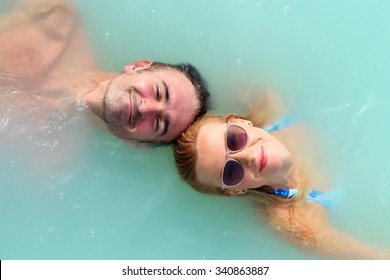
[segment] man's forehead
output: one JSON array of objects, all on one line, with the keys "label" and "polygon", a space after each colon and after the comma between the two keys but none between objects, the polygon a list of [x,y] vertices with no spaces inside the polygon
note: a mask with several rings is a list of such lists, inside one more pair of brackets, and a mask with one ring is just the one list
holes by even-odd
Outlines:
[{"label": "man's forehead", "polygon": [[168,110],[167,114],[169,118],[169,126],[168,131],[163,140],[173,140],[177,138],[194,120],[195,116],[195,110],[190,101],[186,102],[177,102],[178,106],[173,106]]},{"label": "man's forehead", "polygon": [[196,96],[195,91],[192,86],[188,88],[175,85],[171,88],[167,82],[168,89],[170,92],[170,99],[169,103],[165,107],[166,111],[165,113],[168,117],[170,121],[169,127],[166,136],[171,139],[177,138],[180,134],[183,131],[193,122],[195,117],[197,108],[196,103]]}]

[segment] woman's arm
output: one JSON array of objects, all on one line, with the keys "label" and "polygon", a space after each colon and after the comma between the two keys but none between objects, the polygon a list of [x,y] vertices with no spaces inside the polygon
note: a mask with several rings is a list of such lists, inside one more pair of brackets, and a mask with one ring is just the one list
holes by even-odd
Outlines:
[{"label": "woman's arm", "polygon": [[322,205],[310,202],[307,202],[301,206],[289,207],[276,207],[271,210],[271,220],[281,234],[288,238],[292,242],[302,249],[315,253],[325,258],[338,259],[390,259],[390,255],[382,253],[376,248],[367,244],[363,244],[353,238],[349,235],[336,230],[329,224],[326,210]]}]

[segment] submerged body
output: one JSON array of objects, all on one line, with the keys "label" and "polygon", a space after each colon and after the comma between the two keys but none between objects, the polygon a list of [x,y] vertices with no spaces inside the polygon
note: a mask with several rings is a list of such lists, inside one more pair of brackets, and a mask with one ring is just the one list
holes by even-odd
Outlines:
[{"label": "submerged body", "polygon": [[[58,110],[68,110],[70,106],[81,103],[103,121],[111,132],[118,137],[129,140],[168,142],[176,138],[197,115],[204,113],[208,94],[198,73],[190,64],[170,65],[144,60],[137,61],[124,67],[124,73],[102,72],[99,68],[83,33],[76,13],[72,8],[61,1],[43,1],[28,1],[26,6],[13,12],[0,23],[0,68],[1,106],[6,109],[13,101],[13,94],[17,92],[19,101],[27,107],[31,99],[39,101],[43,108]],[[37,115],[36,122],[42,121]],[[41,112],[41,118],[46,116]]]},{"label": "submerged body", "polygon": [[178,140],[175,149],[175,157],[180,175],[195,189],[202,192],[227,196],[238,195],[250,195],[262,208],[261,214],[266,216],[272,226],[282,235],[300,248],[317,254],[325,258],[346,259],[386,259],[390,257],[385,251],[381,251],[373,246],[363,244],[348,235],[333,228],[328,219],[327,208],[330,202],[329,195],[331,188],[331,183],[323,173],[318,163],[325,164],[319,159],[309,160],[312,149],[319,148],[308,134],[306,128],[299,124],[291,125],[276,122],[277,118],[264,118],[255,125],[247,119],[232,115],[205,115],[189,127]]}]

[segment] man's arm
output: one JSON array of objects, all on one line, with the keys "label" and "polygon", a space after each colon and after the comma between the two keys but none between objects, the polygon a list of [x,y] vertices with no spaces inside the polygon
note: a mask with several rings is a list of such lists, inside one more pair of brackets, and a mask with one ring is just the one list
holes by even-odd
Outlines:
[{"label": "man's arm", "polygon": [[[72,9],[67,6],[56,4],[60,1],[49,1],[51,5],[43,6],[36,6],[24,9],[18,9],[1,22],[0,27],[0,70],[2,81],[2,85],[13,85],[33,87],[38,85],[42,82],[41,80],[56,63],[61,56],[68,45],[72,35],[75,24],[75,15]],[[32,1],[42,4],[47,1]]]},{"label": "man's arm", "polygon": [[73,3],[69,0],[0,0],[1,1],[6,1],[11,2],[19,9],[26,9],[41,8],[45,8],[58,5],[70,5]]}]

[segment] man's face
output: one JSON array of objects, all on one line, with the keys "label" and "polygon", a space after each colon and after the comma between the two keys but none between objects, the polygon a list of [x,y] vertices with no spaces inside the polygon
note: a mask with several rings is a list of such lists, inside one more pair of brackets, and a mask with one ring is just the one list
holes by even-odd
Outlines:
[{"label": "man's face", "polygon": [[111,132],[115,135],[124,139],[144,141],[170,141],[176,139],[182,131],[186,129],[193,120],[195,116],[195,110],[197,102],[195,88],[187,77],[178,71],[173,69],[163,69],[161,70],[152,70],[132,71],[116,77],[109,84],[103,100],[103,119]]}]

